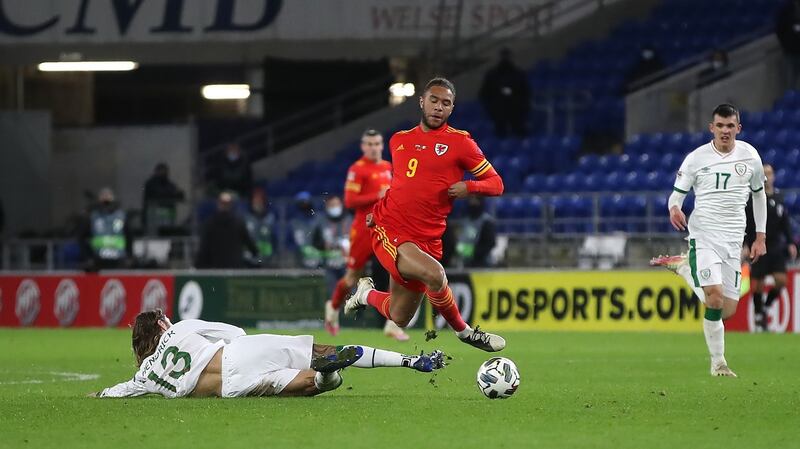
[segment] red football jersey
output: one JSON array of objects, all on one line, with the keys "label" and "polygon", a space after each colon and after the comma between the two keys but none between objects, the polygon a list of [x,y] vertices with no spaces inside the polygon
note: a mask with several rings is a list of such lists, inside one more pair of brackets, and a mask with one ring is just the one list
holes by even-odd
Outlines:
[{"label": "red football jersey", "polygon": [[410,130],[395,133],[390,140],[393,174],[390,188],[385,197],[374,206],[374,221],[380,225],[421,240],[440,239],[445,229],[447,216],[451,211],[454,199],[448,196],[448,190],[451,185],[462,180],[466,171],[478,178],[487,177],[496,173],[468,132],[445,125],[439,129],[425,132],[418,126]]},{"label": "red football jersey", "polygon": [[366,227],[366,215],[372,211],[372,207],[378,200],[379,190],[390,187],[391,177],[391,164],[387,161],[374,162],[363,157],[349,167],[345,187],[344,203],[347,208],[355,210],[354,225]]}]

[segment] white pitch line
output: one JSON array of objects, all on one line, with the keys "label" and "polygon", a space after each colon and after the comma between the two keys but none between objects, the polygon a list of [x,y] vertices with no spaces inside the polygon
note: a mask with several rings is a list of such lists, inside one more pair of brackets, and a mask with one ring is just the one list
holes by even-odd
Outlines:
[{"label": "white pitch line", "polygon": [[100,375],[96,374],[74,373],[70,372],[49,372],[45,374],[60,377],[48,380],[36,379],[30,379],[15,381],[0,382],[0,385],[37,384],[63,382],[84,381],[99,379]]}]

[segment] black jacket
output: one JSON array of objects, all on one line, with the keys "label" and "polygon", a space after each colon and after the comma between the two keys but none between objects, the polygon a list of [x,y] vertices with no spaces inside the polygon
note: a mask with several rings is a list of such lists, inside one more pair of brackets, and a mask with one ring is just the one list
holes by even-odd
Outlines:
[{"label": "black jacket", "polygon": [[219,191],[229,190],[237,193],[240,198],[249,198],[252,188],[252,171],[250,163],[245,155],[241,155],[238,159],[234,161],[224,158],[217,168],[215,179],[215,184]]},{"label": "black jacket", "polygon": [[253,255],[257,255],[258,251],[249,233],[243,220],[231,211],[216,212],[205,224],[202,230],[199,249],[195,265],[198,268],[211,268],[228,269],[243,268],[247,266],[243,257],[245,248]]},{"label": "black jacket", "polygon": [[[793,242],[792,230],[788,212],[784,204],[782,195],[776,188],[773,194],[767,194],[767,212],[766,239],[767,253],[771,253],[784,255],[788,244]],[[747,222],[745,242],[749,247],[754,241],[756,236],[754,219],[751,198],[748,202],[746,208]]]}]

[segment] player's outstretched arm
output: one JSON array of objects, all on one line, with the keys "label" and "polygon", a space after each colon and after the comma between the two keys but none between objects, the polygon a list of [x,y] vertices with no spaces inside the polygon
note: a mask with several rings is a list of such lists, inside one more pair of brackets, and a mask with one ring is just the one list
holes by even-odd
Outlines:
[{"label": "player's outstretched arm", "polygon": [[146,394],[147,392],[143,385],[132,379],[94,393],[91,393],[87,396],[101,398],[111,398],[134,397]]}]

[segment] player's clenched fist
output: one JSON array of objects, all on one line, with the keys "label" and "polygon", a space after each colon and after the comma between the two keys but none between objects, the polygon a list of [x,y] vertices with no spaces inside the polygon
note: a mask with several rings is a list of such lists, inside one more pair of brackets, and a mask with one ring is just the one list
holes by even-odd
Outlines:
[{"label": "player's clenched fist", "polygon": [[449,187],[448,192],[448,196],[455,198],[462,198],[466,197],[469,193],[467,189],[466,183],[463,181],[459,181]]}]

